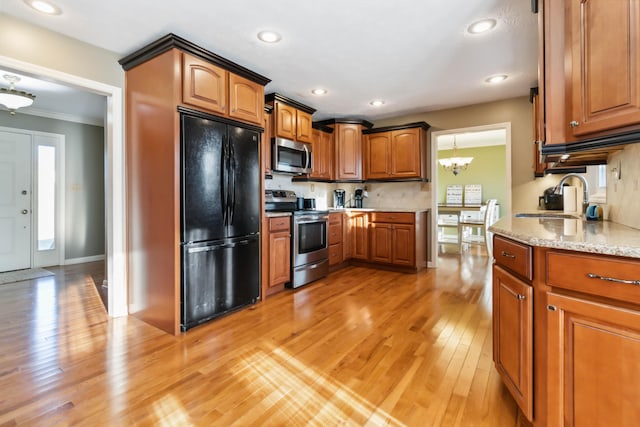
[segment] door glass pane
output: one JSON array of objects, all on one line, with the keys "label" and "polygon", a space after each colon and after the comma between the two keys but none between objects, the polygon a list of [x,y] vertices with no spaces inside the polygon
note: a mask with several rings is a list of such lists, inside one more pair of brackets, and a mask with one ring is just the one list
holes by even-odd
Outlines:
[{"label": "door glass pane", "polygon": [[37,233],[38,249],[39,251],[55,249],[56,244],[55,239],[55,224],[56,220],[55,215],[55,160],[56,148],[52,146],[39,145],[37,149],[37,178],[38,182],[37,213],[38,219]]}]

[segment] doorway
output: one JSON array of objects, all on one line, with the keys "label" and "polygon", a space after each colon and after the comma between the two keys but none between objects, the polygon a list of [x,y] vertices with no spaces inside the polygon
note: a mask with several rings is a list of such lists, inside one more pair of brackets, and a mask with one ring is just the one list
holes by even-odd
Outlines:
[{"label": "doorway", "polygon": [[[504,178],[497,185],[503,186],[502,192],[495,192],[487,186],[482,191],[482,199],[483,203],[487,198],[500,198],[499,217],[510,215],[511,209],[511,126],[509,122],[488,125],[454,129],[432,132],[431,136],[433,181],[433,187],[432,210],[435,214],[431,226],[431,243],[433,258],[430,266],[437,267],[439,250],[438,241],[438,229],[437,220],[438,204],[446,202],[446,185],[443,186],[445,180],[443,174],[453,175],[452,171],[444,169],[438,162],[438,148],[452,149],[454,135],[457,147],[461,151],[458,156],[468,155],[461,150],[471,147],[475,150],[481,150],[483,146],[489,146],[503,145],[504,149],[496,157],[495,153],[487,159],[479,162],[480,156],[476,160],[476,166],[472,161],[467,170],[463,170],[455,177],[464,188],[465,184],[477,185],[482,179],[470,172],[475,167],[477,171],[482,168],[486,174],[492,174],[491,166],[504,171]],[[501,196],[495,197],[496,193]]]},{"label": "doorway", "polygon": [[123,92],[122,88],[110,85],[4,56],[0,56],[0,66],[38,78],[70,86],[106,97],[107,105],[105,121],[105,135],[106,149],[105,158],[106,216],[106,239],[107,245],[106,279],[109,285],[108,290],[108,312],[110,316],[123,316],[128,315],[126,279],[126,249],[125,172],[123,126]]},{"label": "doorway", "polygon": [[65,141],[63,135],[0,127],[0,237],[0,272],[46,266],[63,264],[65,251],[64,242],[64,157]]}]

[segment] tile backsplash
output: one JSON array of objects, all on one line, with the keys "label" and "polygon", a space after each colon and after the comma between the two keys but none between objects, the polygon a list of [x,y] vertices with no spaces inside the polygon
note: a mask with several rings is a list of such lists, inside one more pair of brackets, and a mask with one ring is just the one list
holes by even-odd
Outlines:
[{"label": "tile backsplash", "polygon": [[[640,143],[626,145],[624,150],[610,155],[607,164],[607,204],[609,207],[609,220],[635,228],[640,229]],[[613,172],[614,167],[620,172],[619,179],[615,178]]]},{"label": "tile backsplash", "polygon": [[431,199],[431,184],[419,182],[377,183],[356,184],[346,183],[291,182],[291,175],[281,174],[274,174],[272,179],[265,180],[265,189],[277,189],[294,190],[299,197],[315,198],[317,209],[325,209],[333,206],[333,190],[338,188],[346,190],[347,196],[347,206],[354,206],[353,196],[356,189],[366,187],[367,195],[363,202],[363,208],[404,208],[413,209],[430,207]]}]

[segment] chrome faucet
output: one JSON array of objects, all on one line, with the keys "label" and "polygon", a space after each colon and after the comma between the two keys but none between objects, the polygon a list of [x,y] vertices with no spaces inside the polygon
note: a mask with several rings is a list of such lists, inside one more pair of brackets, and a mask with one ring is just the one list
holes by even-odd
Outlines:
[{"label": "chrome faucet", "polygon": [[586,213],[587,208],[589,204],[589,188],[588,183],[586,179],[583,175],[575,173],[569,173],[561,178],[560,182],[559,182],[557,187],[559,187],[558,194],[563,195],[563,186],[565,182],[569,179],[573,177],[577,178],[582,181],[583,193],[583,213]]}]

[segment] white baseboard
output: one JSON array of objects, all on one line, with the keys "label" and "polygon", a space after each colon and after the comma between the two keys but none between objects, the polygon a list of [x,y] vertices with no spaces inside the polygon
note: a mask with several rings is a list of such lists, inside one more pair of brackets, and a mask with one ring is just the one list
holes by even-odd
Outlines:
[{"label": "white baseboard", "polygon": [[66,259],[64,262],[65,265],[67,265],[83,263],[99,261],[104,261],[105,259],[105,255],[103,254],[104,255],[99,255],[86,257],[70,259]]}]

